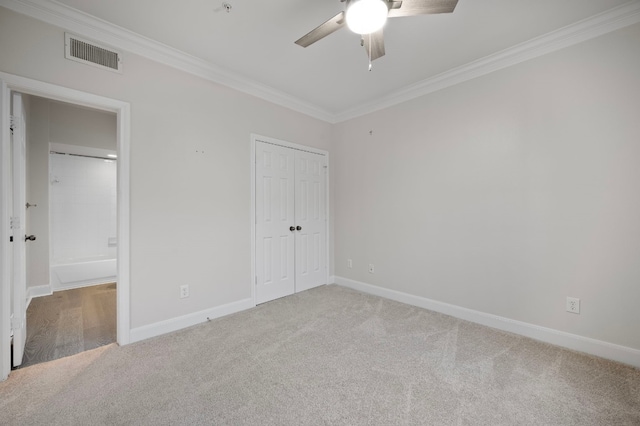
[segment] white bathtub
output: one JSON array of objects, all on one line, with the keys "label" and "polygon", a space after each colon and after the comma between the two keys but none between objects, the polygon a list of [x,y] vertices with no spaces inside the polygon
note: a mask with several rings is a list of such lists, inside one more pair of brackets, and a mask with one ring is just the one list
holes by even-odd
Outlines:
[{"label": "white bathtub", "polygon": [[66,263],[52,264],[50,269],[52,290],[54,291],[88,286],[107,283],[116,281],[117,271],[117,263],[116,259],[110,259],[99,258],[95,259],[80,259]]}]

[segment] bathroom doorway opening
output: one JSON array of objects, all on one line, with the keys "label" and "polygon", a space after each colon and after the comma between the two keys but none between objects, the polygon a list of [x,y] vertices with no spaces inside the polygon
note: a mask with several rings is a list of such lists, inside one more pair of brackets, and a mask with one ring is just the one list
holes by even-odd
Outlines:
[{"label": "bathroom doorway opening", "polygon": [[[27,288],[25,280],[13,280],[14,237],[23,241],[26,236],[20,234],[25,228],[14,228],[12,205],[11,201],[15,193],[10,172],[13,166],[11,153],[13,121],[11,114],[11,97],[16,93],[40,97],[52,101],[70,104],[76,107],[86,108],[116,114],[117,190],[116,274],[117,278],[116,297],[116,329],[117,343],[121,345],[130,343],[130,252],[129,237],[130,219],[129,206],[130,182],[129,152],[130,140],[130,105],[125,102],[11,74],[0,72],[0,162],[2,166],[0,202],[0,222],[12,223],[11,227],[0,227],[0,339],[0,380],[6,379],[16,358],[21,361],[23,357],[11,357],[17,345],[21,356],[24,348],[24,340],[15,338],[14,330],[19,330],[18,335],[25,336],[27,305],[53,292],[53,286],[51,282],[40,285],[35,281]],[[71,289],[63,291],[79,290]]]},{"label": "bathroom doorway opening", "polygon": [[26,244],[26,291],[33,290],[27,301],[26,338],[21,367],[49,361],[99,347],[116,341],[117,239],[117,114],[22,94],[23,102],[26,106],[27,149],[26,153],[27,189],[26,232],[39,237]]}]

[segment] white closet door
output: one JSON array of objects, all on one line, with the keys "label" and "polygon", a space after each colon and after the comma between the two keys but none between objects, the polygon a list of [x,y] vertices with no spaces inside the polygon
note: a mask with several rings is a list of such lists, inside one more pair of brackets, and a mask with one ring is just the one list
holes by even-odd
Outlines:
[{"label": "white closet door", "polygon": [[296,292],[306,290],[327,283],[326,262],[326,158],[322,155],[301,151],[296,151],[295,158],[296,163],[295,188],[296,244]]},{"label": "white closet door", "polygon": [[258,142],[256,146],[256,299],[257,304],[292,294],[295,290],[294,240],[296,231],[289,230],[295,226],[294,207],[294,151],[280,146]]}]

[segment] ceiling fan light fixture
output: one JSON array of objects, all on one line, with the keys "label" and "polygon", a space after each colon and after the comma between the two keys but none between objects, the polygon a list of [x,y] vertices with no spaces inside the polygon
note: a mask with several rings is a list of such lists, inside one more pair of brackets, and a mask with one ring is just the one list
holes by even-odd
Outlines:
[{"label": "ceiling fan light fixture", "polygon": [[388,12],[388,8],[383,0],[358,0],[351,3],[346,13],[346,22],[350,30],[358,34],[369,34],[377,31],[384,26],[387,19]]}]

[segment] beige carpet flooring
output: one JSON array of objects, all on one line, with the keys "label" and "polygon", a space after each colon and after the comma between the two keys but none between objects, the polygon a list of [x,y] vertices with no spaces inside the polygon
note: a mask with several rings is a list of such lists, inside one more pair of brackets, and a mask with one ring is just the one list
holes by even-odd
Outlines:
[{"label": "beige carpet flooring", "polygon": [[8,380],[0,384],[0,423],[17,425],[414,425],[640,425],[640,370],[563,349],[442,315],[336,286],[324,286],[181,331],[122,347],[112,344],[88,352],[14,371]]}]

